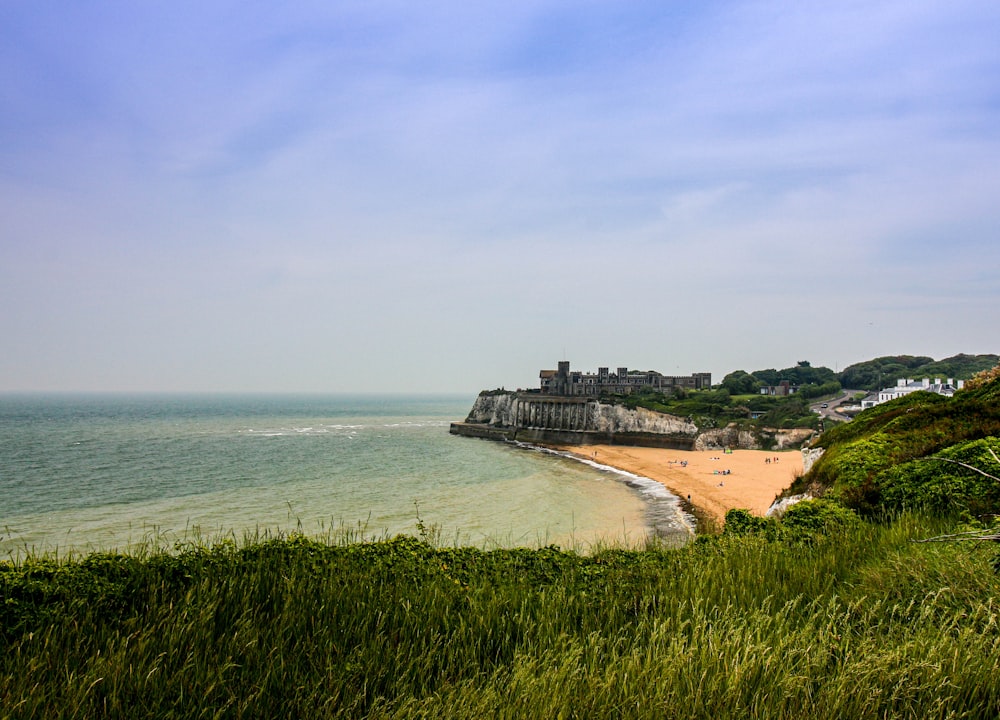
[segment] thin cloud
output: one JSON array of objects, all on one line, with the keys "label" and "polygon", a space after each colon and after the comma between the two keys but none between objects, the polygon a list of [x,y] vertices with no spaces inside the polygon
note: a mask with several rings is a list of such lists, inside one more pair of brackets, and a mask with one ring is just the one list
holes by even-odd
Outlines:
[{"label": "thin cloud", "polygon": [[[724,372],[810,360],[842,365],[880,353],[989,352],[982,328],[999,321],[1000,291],[987,270],[999,265],[1000,117],[998,98],[1000,7],[984,2],[792,3],[572,3],[551,1],[516,4],[314,3],[291,7],[221,2],[153,7],[125,4],[5,7],[0,28],[0,86],[7,101],[0,122],[0,187],[6,227],[0,232],[0,299],[17,313],[0,320],[0,332],[16,350],[1,361],[3,389],[105,389],[120,379],[131,389],[343,389],[340,378],[351,377],[351,389],[464,390],[527,383],[541,358],[592,358],[601,363]],[[62,343],[72,344],[74,361],[59,359]],[[400,356],[413,367],[394,375]]]}]

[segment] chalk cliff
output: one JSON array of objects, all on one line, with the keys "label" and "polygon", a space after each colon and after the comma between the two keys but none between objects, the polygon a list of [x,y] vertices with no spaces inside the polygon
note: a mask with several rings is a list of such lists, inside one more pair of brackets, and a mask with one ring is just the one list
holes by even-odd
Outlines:
[{"label": "chalk cliff", "polygon": [[[622,433],[647,433],[696,436],[698,428],[686,419],[640,408],[633,410],[620,406],[593,401],[586,404],[586,427],[581,429],[599,432]],[[517,393],[493,391],[481,393],[477,398],[465,422],[500,427],[518,427],[519,410],[524,411],[518,406],[536,401],[536,398],[519,399]]]},{"label": "chalk cliff", "polygon": [[513,427],[515,418],[514,405],[517,400],[516,394],[512,392],[483,391],[477,398],[465,421],[469,423],[484,424],[501,427]]},{"label": "chalk cliff", "polygon": [[768,448],[778,450],[801,446],[803,442],[814,435],[814,431],[806,429],[748,429],[732,424],[725,427],[700,431],[695,424],[684,418],[640,408],[630,409],[620,405],[605,404],[593,399],[574,399],[497,390],[482,392],[477,398],[465,422],[453,424],[452,432],[479,437],[536,442],[571,443],[593,443],[608,442],[706,450],[729,448],[752,449]]},{"label": "chalk cliff", "polygon": [[695,450],[714,450],[727,448],[740,449],[764,449],[782,450],[799,447],[807,440],[816,435],[814,430],[802,428],[784,429],[762,428],[751,430],[739,427],[734,423],[722,428],[708,429],[700,432],[695,443]]},{"label": "chalk cliff", "polygon": [[697,426],[685,419],[677,416],[659,413],[642,408],[632,410],[621,406],[595,403],[593,421],[595,430],[615,433],[632,432],[695,436],[698,432]]}]

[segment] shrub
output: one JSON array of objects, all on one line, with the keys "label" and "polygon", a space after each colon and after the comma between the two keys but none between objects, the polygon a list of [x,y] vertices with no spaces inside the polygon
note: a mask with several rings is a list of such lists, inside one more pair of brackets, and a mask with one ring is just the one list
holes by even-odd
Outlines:
[{"label": "shrub", "polygon": [[840,504],[830,500],[821,499],[803,501],[793,505],[786,510],[781,520],[782,527],[793,535],[812,534],[826,534],[858,524],[860,520],[857,514]]},{"label": "shrub", "polygon": [[763,532],[767,528],[769,520],[753,515],[748,509],[730,509],[725,516],[725,522],[723,533],[727,535],[745,535],[759,533]]},{"label": "shrub", "polygon": [[[990,437],[958,444],[931,457],[920,458],[887,470],[880,480],[884,504],[892,510],[919,506],[935,512],[969,512],[975,515],[1000,512],[1000,483],[994,478],[1000,474],[1000,467],[992,453],[1000,452],[1000,438]],[[993,475],[988,477],[977,470]]]}]

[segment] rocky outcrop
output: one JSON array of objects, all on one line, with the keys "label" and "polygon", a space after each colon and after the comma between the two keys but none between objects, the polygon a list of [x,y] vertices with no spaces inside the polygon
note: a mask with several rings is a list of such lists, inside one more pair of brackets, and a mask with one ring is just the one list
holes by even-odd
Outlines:
[{"label": "rocky outcrop", "polygon": [[824,454],[824,448],[813,448],[811,449],[803,449],[802,453],[803,459],[803,475],[809,472],[814,463]]},{"label": "rocky outcrop", "polygon": [[720,450],[728,448],[739,449],[765,449],[782,450],[798,447],[815,435],[815,431],[805,428],[782,429],[764,428],[757,430],[743,429],[733,423],[723,428],[705,430],[698,434],[695,444],[695,450]]},{"label": "rocky outcrop", "polygon": [[800,502],[813,499],[812,495],[805,493],[779,498],[774,501],[765,514],[766,517],[781,517],[788,508]]},{"label": "rocky outcrop", "polygon": [[772,429],[764,428],[761,432],[764,447],[777,450],[783,450],[800,447],[806,442],[816,435],[816,431],[808,428],[776,429]]},{"label": "rocky outcrop", "polygon": [[751,431],[739,428],[735,425],[730,425],[723,428],[705,430],[698,435],[695,444],[695,450],[722,450],[727,448],[738,449],[758,449],[760,445],[757,436]]},{"label": "rocky outcrop", "polygon": [[698,427],[686,419],[641,408],[632,410],[621,406],[595,403],[592,412],[593,429],[601,432],[622,433],[651,433],[695,436],[698,432]]}]

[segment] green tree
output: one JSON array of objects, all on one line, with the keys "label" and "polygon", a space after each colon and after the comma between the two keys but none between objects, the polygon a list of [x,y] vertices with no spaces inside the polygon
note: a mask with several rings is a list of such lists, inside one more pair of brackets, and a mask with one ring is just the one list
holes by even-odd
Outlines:
[{"label": "green tree", "polygon": [[742,370],[738,370],[727,374],[720,384],[720,387],[727,390],[732,395],[740,395],[757,393],[761,385],[760,381],[752,375]]}]

